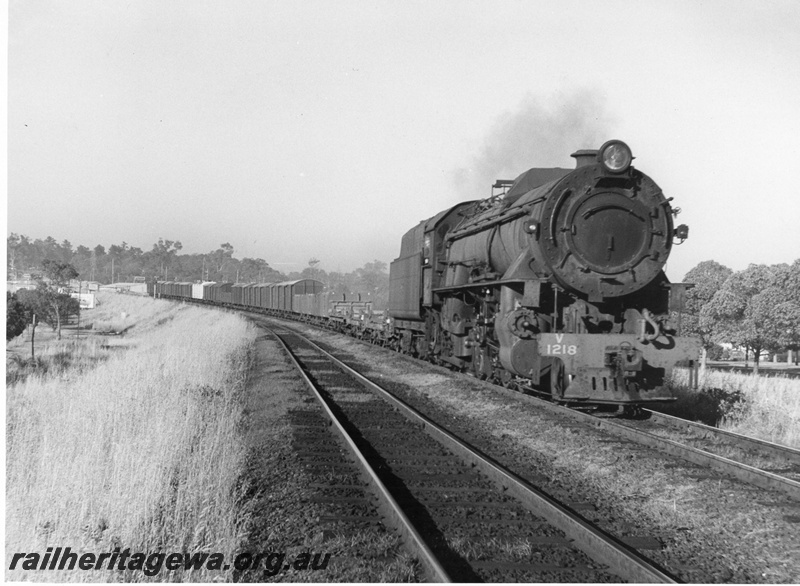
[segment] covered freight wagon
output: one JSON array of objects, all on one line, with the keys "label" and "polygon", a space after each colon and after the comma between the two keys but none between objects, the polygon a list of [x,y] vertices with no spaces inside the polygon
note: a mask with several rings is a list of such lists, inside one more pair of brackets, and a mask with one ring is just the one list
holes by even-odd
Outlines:
[{"label": "covered freight wagon", "polygon": [[240,283],[236,283],[231,286],[231,295],[232,303],[238,305],[244,305],[244,298],[243,291],[247,284]]},{"label": "covered freight wagon", "polygon": [[248,307],[251,307],[255,306],[254,299],[254,289],[256,284],[252,283],[248,283],[242,287],[242,304]]},{"label": "covered freight wagon", "polygon": [[217,303],[231,303],[232,294],[231,293],[231,289],[234,283],[226,282],[221,282],[217,283],[214,283],[204,288],[204,300],[211,301]]},{"label": "covered freight wagon", "polygon": [[324,284],[320,281],[312,279],[300,279],[300,280],[278,283],[273,290],[273,305],[272,309],[276,309],[286,311],[293,311],[293,303],[295,295],[317,294],[322,292],[324,288]]},{"label": "covered freight wagon", "polygon": [[271,308],[271,293],[274,283],[263,283],[255,286],[256,296],[256,306],[262,308],[268,309]]},{"label": "covered freight wagon", "polygon": [[305,315],[318,316],[327,316],[329,303],[328,298],[328,293],[323,292],[319,293],[302,293],[294,295],[293,300],[293,310],[297,313]]},{"label": "covered freight wagon", "polygon": [[176,282],[174,286],[174,295],[178,297],[185,298],[192,298],[192,283],[186,282]]},{"label": "covered freight wagon", "polygon": [[203,282],[201,283],[194,283],[192,286],[192,295],[191,295],[193,299],[204,299],[204,290],[206,286],[214,284],[211,282]]}]

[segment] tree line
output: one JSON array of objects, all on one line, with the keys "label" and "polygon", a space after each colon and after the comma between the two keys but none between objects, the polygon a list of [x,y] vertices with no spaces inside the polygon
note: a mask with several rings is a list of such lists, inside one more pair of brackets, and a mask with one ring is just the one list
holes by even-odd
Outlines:
[{"label": "tree line", "polygon": [[800,258],[791,264],[763,265],[752,264],[746,269],[736,272],[712,260],[701,262],[685,275],[684,281],[696,285],[686,293],[686,313],[682,317],[683,334],[699,336],[711,359],[721,357],[722,349],[720,344],[726,343],[745,349],[746,355],[752,354],[756,371],[762,352],[775,353],[792,350],[796,357],[800,347]]},{"label": "tree line", "polygon": [[[59,243],[52,237],[32,240],[26,236],[12,233],[7,239],[7,265],[10,278],[28,273],[35,279],[53,271],[58,266],[70,265],[80,278],[105,283],[131,281],[136,277],[186,282],[209,281],[260,283],[312,278],[323,282],[336,295],[359,293],[369,295],[377,308],[385,308],[388,297],[388,264],[376,259],[351,272],[325,271],[317,258],[311,258],[303,271],[284,273],[273,268],[263,258],[234,258],[234,248],[227,242],[215,250],[202,254],[180,254],[182,242],[160,238],[148,252],[123,242],[118,245],[74,248],[68,240]],[[686,311],[681,317],[683,334],[699,336],[711,358],[720,358],[723,342],[742,348],[753,355],[757,367],[761,352],[800,351],[800,258],[791,264],[751,265],[738,273],[712,260],[702,262],[686,274],[684,281],[696,285],[686,292]]]},{"label": "tree line", "polygon": [[303,278],[315,278],[322,281],[336,294],[367,293],[383,308],[388,297],[388,266],[384,261],[375,260],[351,272],[325,271],[317,258],[311,258],[304,270],[285,273],[273,268],[262,258],[235,258],[233,246],[226,242],[213,251],[199,254],[181,254],[182,242],[161,238],[148,250],[122,243],[108,246],[97,245],[92,248],[81,245],[74,247],[67,239],[59,243],[55,238],[33,239],[13,232],[7,239],[7,264],[9,278],[19,279],[28,274],[34,282],[43,276],[43,262],[54,261],[73,266],[82,280],[96,281],[102,284],[117,282],[131,282],[136,279],[188,282],[204,281],[254,283],[278,282]]},{"label": "tree line", "polygon": [[222,243],[218,249],[202,254],[179,254],[183,247],[180,241],[160,238],[148,251],[124,242],[111,245],[107,248],[99,244],[91,248],[83,245],[74,246],[66,239],[60,243],[54,238],[32,239],[27,236],[13,233],[7,237],[7,261],[8,273],[11,278],[21,278],[23,274],[31,274],[34,279],[41,273],[42,262],[47,259],[70,264],[75,267],[82,279],[108,284],[114,282],[131,282],[137,277],[148,279],[188,281],[206,280],[217,281],[234,281],[267,282],[280,279],[284,276],[262,259],[245,258],[240,260],[233,257],[234,249],[229,243]]}]

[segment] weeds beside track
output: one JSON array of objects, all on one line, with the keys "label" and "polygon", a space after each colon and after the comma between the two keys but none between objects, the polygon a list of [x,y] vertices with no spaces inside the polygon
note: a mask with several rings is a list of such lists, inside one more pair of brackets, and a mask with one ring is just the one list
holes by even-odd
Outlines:
[{"label": "weeds beside track", "polygon": [[709,425],[716,425],[721,429],[795,448],[800,448],[800,380],[781,376],[767,376],[701,369],[699,379],[699,391],[690,391],[687,384],[688,376],[685,371],[677,371],[674,382],[674,388],[678,398],[675,404],[657,408],[656,410],[690,420],[697,420]]},{"label": "weeds beside track", "polygon": [[[246,382],[255,330],[237,315],[136,297],[113,296],[109,302],[128,309],[117,317],[130,332],[113,345],[124,350],[109,352],[107,344],[85,333],[83,341],[64,343],[58,352],[75,352],[66,367],[31,373],[7,389],[7,438],[6,551],[41,551],[50,546],[70,546],[73,550],[108,551],[121,546],[137,551],[235,551],[240,546],[243,520],[236,498],[245,452],[237,430],[243,412],[238,397]],[[50,571],[41,574],[6,572],[6,579],[115,581],[146,578],[139,573],[130,577],[109,573]],[[150,578],[157,581],[184,579],[197,581],[228,577],[194,574],[185,577],[166,573]],[[103,357],[88,361],[79,358],[85,351]]]}]

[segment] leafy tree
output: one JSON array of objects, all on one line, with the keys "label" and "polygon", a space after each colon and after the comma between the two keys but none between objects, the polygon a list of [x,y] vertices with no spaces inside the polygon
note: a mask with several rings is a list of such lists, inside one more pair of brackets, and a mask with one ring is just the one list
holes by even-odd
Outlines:
[{"label": "leafy tree", "polygon": [[45,259],[42,263],[42,268],[45,276],[57,286],[64,287],[68,284],[70,280],[77,278],[79,274],[73,265],[56,261],[55,260]]},{"label": "leafy tree", "polygon": [[16,276],[17,261],[20,255],[20,248],[21,248],[19,235],[12,232],[7,238],[7,268],[9,276],[13,275]]},{"label": "leafy tree", "polygon": [[29,319],[24,305],[18,300],[17,295],[7,291],[7,304],[6,308],[7,322],[7,341],[8,341],[22,334],[27,326]]},{"label": "leafy tree", "polygon": [[[19,272],[28,270],[39,264],[42,257],[38,247],[27,236],[11,233],[7,240],[7,265],[10,275],[18,276]],[[36,243],[43,243],[37,239]]]},{"label": "leafy tree", "polygon": [[313,256],[308,262],[308,266],[301,273],[301,278],[321,280],[325,280],[326,276],[326,272],[318,267],[321,261]]},{"label": "leafy tree", "polygon": [[18,292],[18,297],[25,307],[32,319],[31,323],[35,329],[37,322],[44,322],[51,326],[53,330],[57,332],[57,338],[61,340],[61,329],[63,322],[73,315],[79,315],[80,305],[78,300],[65,293],[61,293],[41,282],[35,290],[22,290]]},{"label": "leafy tree", "polygon": [[275,282],[281,280],[281,274],[270,266],[265,260],[259,258],[255,259],[249,258],[243,258],[239,266],[240,276],[240,282],[247,282],[259,283],[268,282]]},{"label": "leafy tree", "polygon": [[31,359],[35,360],[35,333],[38,323],[40,314],[47,310],[42,301],[41,295],[35,290],[23,289],[17,292],[18,301],[22,304],[25,316],[30,321],[31,329]]},{"label": "leafy tree", "polygon": [[60,256],[61,260],[65,263],[70,263],[72,259],[73,255],[73,248],[71,243],[65,238],[60,245]]},{"label": "leafy tree", "polygon": [[156,258],[159,264],[159,272],[162,277],[166,279],[168,274],[169,268],[178,251],[182,249],[182,245],[180,241],[163,240],[161,237],[153,247],[152,256]]},{"label": "leafy tree", "polygon": [[355,273],[343,273],[336,271],[328,273],[327,278],[328,282],[327,283],[328,289],[337,297],[344,295],[350,294],[355,286]]},{"label": "leafy tree", "polygon": [[704,361],[707,351],[712,349],[715,345],[710,329],[701,326],[700,315],[703,308],[721,288],[724,283],[733,273],[731,269],[712,260],[708,260],[700,263],[685,275],[684,282],[689,283],[694,283],[694,287],[686,291],[685,313],[682,317],[682,335],[697,336],[702,340]]},{"label": "leafy tree", "polygon": [[368,262],[362,268],[356,269],[356,289],[370,294],[376,308],[384,308],[388,299],[389,276],[386,263],[377,259],[372,262]]},{"label": "leafy tree", "polygon": [[233,246],[226,242],[220,245],[220,247],[215,251],[213,251],[207,255],[207,262],[213,271],[209,276],[216,279],[224,280],[224,275],[223,270],[230,264],[233,257],[234,250]]},{"label": "leafy tree", "polygon": [[775,273],[772,285],[762,292],[766,303],[772,303],[771,311],[772,315],[770,326],[779,348],[792,350],[796,357],[800,347],[800,259],[796,259],[792,264],[781,264],[774,267]]},{"label": "leafy tree", "polygon": [[800,324],[800,301],[795,284],[800,278],[796,273],[800,268],[796,261],[793,266],[785,265],[768,266],[764,265],[751,265],[746,269],[731,275],[703,308],[700,315],[700,327],[712,332],[712,338],[716,341],[733,343],[754,351],[754,371],[758,371],[760,354],[763,350],[776,351],[790,343],[797,343]]},{"label": "leafy tree", "polygon": [[68,293],[60,290],[67,287],[70,280],[77,278],[80,273],[70,264],[46,259],[41,263],[45,275],[56,288],[44,286],[42,282],[39,287],[43,292],[43,301],[48,310],[42,314],[41,319],[49,324],[58,332],[57,337],[61,340],[61,332],[62,322],[72,315],[77,315],[80,309],[79,301],[70,297]]}]

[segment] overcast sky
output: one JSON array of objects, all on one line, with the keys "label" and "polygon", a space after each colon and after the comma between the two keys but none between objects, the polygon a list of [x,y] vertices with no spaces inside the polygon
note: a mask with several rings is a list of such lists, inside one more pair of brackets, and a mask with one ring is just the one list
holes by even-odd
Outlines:
[{"label": "overcast sky", "polygon": [[575,165],[569,153],[618,137],[631,145],[638,168],[652,177],[683,211],[676,221],[690,225],[690,240],[673,251],[666,272],[676,282],[699,261],[713,259],[737,270],[753,263],[789,262],[800,256],[800,164],[800,2],[794,1],[418,1],[346,1],[12,0],[8,12],[8,231],[87,245],[128,243],[148,250],[159,237],[183,242],[185,252],[208,252],[229,241],[238,257],[261,257],[281,271],[299,270],[314,256],[324,269],[349,271],[377,258],[389,262],[398,255],[401,235],[422,220],[461,200],[488,197],[493,179],[512,178],[530,167]]}]

